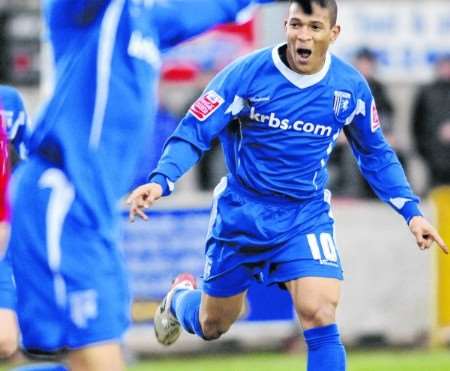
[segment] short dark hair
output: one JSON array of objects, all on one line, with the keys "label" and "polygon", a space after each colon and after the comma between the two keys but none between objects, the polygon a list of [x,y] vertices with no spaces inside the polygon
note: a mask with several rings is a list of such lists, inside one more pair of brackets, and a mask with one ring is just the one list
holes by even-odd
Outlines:
[{"label": "short dark hair", "polygon": [[330,22],[333,27],[337,21],[337,5],[336,0],[290,0],[289,5],[295,3],[299,5],[303,10],[307,14],[312,14],[312,4],[315,3],[319,5],[320,7],[328,9],[330,14]]}]

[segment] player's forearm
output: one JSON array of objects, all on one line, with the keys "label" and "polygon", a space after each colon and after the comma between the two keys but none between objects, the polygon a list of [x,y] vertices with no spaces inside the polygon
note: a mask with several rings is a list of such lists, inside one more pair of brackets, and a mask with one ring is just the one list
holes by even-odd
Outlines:
[{"label": "player's forearm", "polygon": [[369,116],[362,115],[358,117],[354,123],[345,128],[345,132],[362,174],[376,194],[380,199],[393,207],[397,212],[403,216],[407,223],[415,216],[423,215],[419,208],[419,199],[413,192],[408,182],[404,171],[395,153],[385,139],[379,127],[374,129]]},{"label": "player's forearm", "polygon": [[202,155],[202,151],[200,150],[191,143],[175,137],[170,139],[156,168],[151,174],[149,178],[149,182],[154,182],[160,184],[163,189],[163,196],[167,196],[172,192],[174,183],[191,168],[196,164]]},{"label": "player's forearm", "polygon": [[404,218],[407,223],[415,216],[419,216],[423,215],[419,207],[419,198],[413,192],[408,182],[402,167],[394,153],[389,149],[382,153],[378,153],[373,155],[365,155],[360,158],[360,167],[364,176],[374,191],[381,200],[389,204]]}]

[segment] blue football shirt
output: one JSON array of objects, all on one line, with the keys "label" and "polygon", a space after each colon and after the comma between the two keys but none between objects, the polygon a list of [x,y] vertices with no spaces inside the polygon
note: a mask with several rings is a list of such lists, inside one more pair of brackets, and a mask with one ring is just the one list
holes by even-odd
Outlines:
[{"label": "blue football shirt", "polygon": [[379,197],[390,204],[408,221],[412,216],[421,214],[418,208],[418,198],[413,194],[397,157],[383,137],[374,99],[366,81],[355,69],[335,56],[328,54],[323,68],[314,75],[301,75],[288,68],[279,55],[287,46],[283,44],[272,48],[263,49],[245,57],[228,66],[212,80],[202,96],[194,103],[167,144],[163,156],[151,178],[164,186],[166,195],[171,184],[197,162],[203,152],[209,149],[213,138],[220,137],[230,175],[244,187],[260,195],[286,198],[294,200],[310,199],[324,193],[327,176],[326,164],[338,138],[342,131],[347,137],[362,173]]}]

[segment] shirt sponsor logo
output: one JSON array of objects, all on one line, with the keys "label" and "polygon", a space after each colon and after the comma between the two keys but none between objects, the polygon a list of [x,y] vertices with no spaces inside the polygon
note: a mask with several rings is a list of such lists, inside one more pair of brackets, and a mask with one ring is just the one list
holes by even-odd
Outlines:
[{"label": "shirt sponsor logo", "polygon": [[330,126],[297,120],[291,123],[289,119],[278,118],[274,112],[268,114],[264,114],[256,112],[255,107],[252,107],[250,111],[250,119],[257,122],[261,123],[266,124],[271,128],[277,128],[283,130],[293,130],[299,132],[311,133],[320,136],[330,136],[332,132],[332,127]]},{"label": "shirt sponsor logo", "polygon": [[224,99],[218,94],[212,90],[204,94],[203,96],[196,100],[190,108],[189,111],[194,117],[200,121],[204,121],[210,116],[224,103]]},{"label": "shirt sponsor logo", "polygon": [[376,105],[374,100],[372,100],[371,107],[371,129],[372,133],[379,129],[381,125],[380,122],[379,115],[377,110]]}]

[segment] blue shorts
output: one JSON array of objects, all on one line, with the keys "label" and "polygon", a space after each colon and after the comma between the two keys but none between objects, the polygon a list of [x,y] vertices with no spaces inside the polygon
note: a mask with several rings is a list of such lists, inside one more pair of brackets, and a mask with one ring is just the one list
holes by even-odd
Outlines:
[{"label": "blue shorts", "polygon": [[0,260],[0,308],[4,309],[8,309],[15,310],[16,306],[16,292],[14,283],[12,270],[10,258],[10,253],[7,252],[3,259]]},{"label": "blue shorts", "polygon": [[106,239],[99,236],[94,225],[90,225],[85,220],[92,220],[92,216],[80,217],[87,208],[79,202],[75,190],[62,170],[39,158],[31,158],[17,170],[13,182],[13,209],[11,239],[9,246],[11,254],[17,291],[17,311],[24,349],[50,352],[80,348],[99,342],[120,340],[129,323],[129,307],[130,301],[127,280],[121,255],[114,239]]},{"label": "blue shorts", "polygon": [[203,289],[208,295],[218,297],[229,297],[247,290],[255,279],[268,285],[279,284],[303,277],[321,277],[343,279],[341,264],[334,237],[334,224],[330,209],[329,192],[309,200],[295,201],[278,198],[258,196],[244,189],[232,180],[224,179],[215,190],[215,197],[206,247],[206,258],[203,281]]}]

